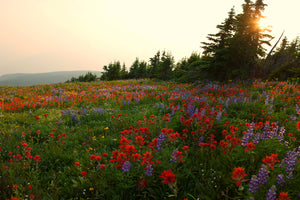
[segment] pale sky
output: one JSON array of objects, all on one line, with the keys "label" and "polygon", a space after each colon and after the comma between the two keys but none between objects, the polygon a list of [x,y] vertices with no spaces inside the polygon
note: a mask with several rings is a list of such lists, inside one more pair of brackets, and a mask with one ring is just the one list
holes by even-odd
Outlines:
[{"label": "pale sky", "polygon": [[[189,57],[193,51],[201,53],[200,43],[206,40],[207,34],[217,32],[216,25],[224,21],[231,7],[235,6],[236,12],[240,13],[243,0],[0,0],[0,75],[11,73],[32,73],[75,70],[97,70],[101,71],[103,66],[117,60],[125,64],[128,69],[136,58],[147,61],[159,50],[166,50],[174,56],[176,62],[185,57]],[[299,24],[300,16],[300,0],[264,0],[268,5],[264,14],[268,23],[273,26],[271,35],[278,38],[283,30],[290,41],[300,35],[300,28]],[[272,44],[276,43],[274,38]]]}]

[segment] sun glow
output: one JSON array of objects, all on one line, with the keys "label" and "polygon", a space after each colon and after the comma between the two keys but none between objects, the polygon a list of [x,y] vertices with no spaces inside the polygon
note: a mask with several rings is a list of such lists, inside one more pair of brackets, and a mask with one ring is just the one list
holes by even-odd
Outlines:
[{"label": "sun glow", "polygon": [[269,21],[267,17],[261,17],[258,21],[257,23],[260,29],[264,31],[269,30],[271,28],[272,28],[271,22]]}]

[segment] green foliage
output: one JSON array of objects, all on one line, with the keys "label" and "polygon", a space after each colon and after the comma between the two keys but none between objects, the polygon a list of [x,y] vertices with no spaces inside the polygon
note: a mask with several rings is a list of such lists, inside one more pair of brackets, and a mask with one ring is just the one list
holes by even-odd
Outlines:
[{"label": "green foliage", "polygon": [[209,69],[208,69],[212,79],[221,81],[225,80],[238,79],[242,80],[252,78],[260,78],[262,75],[262,69],[260,69],[259,62],[260,57],[264,56],[265,52],[263,45],[270,45],[269,40],[272,39],[272,36],[263,32],[270,31],[270,30],[260,28],[258,25],[258,21],[263,17],[262,14],[266,5],[262,0],[258,0],[254,3],[250,0],[245,0],[245,2],[242,6],[243,8],[243,12],[236,15],[233,9],[229,12],[228,16],[222,24],[217,26],[220,31],[216,34],[209,34],[207,38],[211,43],[205,42],[203,44],[204,53],[212,57]]},{"label": "green foliage", "polygon": [[174,57],[169,53],[166,53],[164,50],[162,53],[159,51],[153,56],[155,57],[150,58],[150,64],[149,68],[150,78],[153,78],[163,80],[170,80],[173,76],[174,61]]},{"label": "green foliage", "polygon": [[266,69],[269,73],[269,74],[268,78],[272,80],[285,80],[293,78],[296,78],[300,76],[300,47],[299,38],[297,38],[293,41],[290,44],[287,39],[288,38],[284,38],[279,48],[269,57],[266,67]]},{"label": "green foliage", "polygon": [[148,71],[147,73],[148,69],[149,71],[147,63],[144,61],[140,62],[138,58],[136,58],[136,59],[132,65],[131,65],[128,76],[131,79],[137,79],[148,78]]},{"label": "green foliage", "polygon": [[110,63],[107,67],[106,64],[103,68],[104,71],[100,79],[103,80],[109,80],[107,81],[115,80],[126,79],[128,75],[126,68],[124,63],[122,67],[121,66],[120,61],[116,61],[112,63]]},{"label": "green foliage", "polygon": [[88,72],[88,73],[84,75],[81,75],[77,78],[73,77],[69,80],[65,82],[67,83],[74,82],[90,82],[95,81],[97,80],[97,76],[94,74],[90,72]]},{"label": "green foliage", "polygon": [[207,56],[202,57],[198,54],[194,53],[192,53],[190,57],[187,59],[183,59],[179,62],[177,64],[174,71],[175,80],[179,82],[194,82],[198,80],[208,79],[207,78],[209,75],[208,69],[211,58]]}]

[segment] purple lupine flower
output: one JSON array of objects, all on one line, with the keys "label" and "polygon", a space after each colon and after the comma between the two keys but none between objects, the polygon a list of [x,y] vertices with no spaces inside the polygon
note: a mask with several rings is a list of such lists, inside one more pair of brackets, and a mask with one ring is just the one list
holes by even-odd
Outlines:
[{"label": "purple lupine flower", "polygon": [[284,138],[285,128],[283,127],[281,127],[279,133],[277,137],[278,137],[278,141],[281,142],[285,139]]},{"label": "purple lupine flower", "polygon": [[259,183],[261,185],[266,185],[268,176],[268,171],[266,166],[265,165],[261,165],[263,166],[259,169],[258,173],[258,177]]},{"label": "purple lupine flower", "polygon": [[271,97],[269,101],[270,104],[273,104],[274,101],[274,97]]},{"label": "purple lupine flower", "polygon": [[242,147],[246,147],[247,143],[248,144],[250,140],[249,134],[245,133],[242,138],[241,141],[241,145]]},{"label": "purple lupine flower", "polygon": [[267,200],[276,200],[276,186],[274,185],[272,186],[271,187],[267,192],[266,199]]},{"label": "purple lupine flower", "polygon": [[281,186],[285,183],[284,176],[283,174],[279,174],[278,176],[277,174],[277,184]]},{"label": "purple lupine flower", "polygon": [[103,114],[103,109],[99,107],[100,108],[96,108],[92,111],[95,113],[99,113],[97,114],[101,115]]},{"label": "purple lupine flower", "polygon": [[208,99],[206,97],[202,97],[201,96],[200,101],[204,102]]},{"label": "purple lupine flower", "polygon": [[251,123],[247,131],[247,132],[249,136],[249,137],[253,137],[254,135],[254,133],[255,123]]},{"label": "purple lupine flower", "polygon": [[180,110],[180,104],[178,104],[176,109],[179,110]]},{"label": "purple lupine flower", "polygon": [[254,137],[252,142],[255,144],[259,144],[260,138],[260,133],[256,133]]},{"label": "purple lupine flower", "polygon": [[231,100],[232,99],[228,98],[225,103],[225,107],[228,108],[228,106],[231,101]]},{"label": "purple lupine flower", "polygon": [[201,113],[201,116],[204,116],[206,112],[206,111],[205,107],[204,109],[202,109],[200,113]]},{"label": "purple lupine flower", "polygon": [[156,146],[158,151],[160,151],[161,150],[161,146],[165,139],[165,135],[162,133],[158,136],[157,145]]},{"label": "purple lupine flower", "polygon": [[252,132],[254,132],[254,128],[255,124],[253,123],[251,123],[247,131],[243,136],[241,140],[241,145],[242,147],[246,147],[247,143],[249,143],[250,139],[250,137],[252,137],[254,133]]},{"label": "purple lupine flower", "polygon": [[277,137],[277,134],[279,127],[276,125],[272,130],[270,133],[269,138],[272,138]]},{"label": "purple lupine flower", "polygon": [[122,99],[122,104],[125,105],[126,105],[126,100],[124,99]]},{"label": "purple lupine flower", "polygon": [[161,103],[158,105],[160,106],[158,107],[163,109],[164,108],[164,104],[162,103]]},{"label": "purple lupine flower", "polygon": [[223,112],[221,111],[220,111],[217,113],[216,120],[220,121],[221,117]]},{"label": "purple lupine flower", "polygon": [[270,123],[266,123],[263,129],[265,131],[269,130],[270,125],[268,124]]},{"label": "purple lupine flower", "polygon": [[170,162],[178,163],[177,162],[177,160],[176,155],[178,150],[174,150],[171,156]]},{"label": "purple lupine flower", "polygon": [[170,116],[173,116],[175,114],[175,110],[173,109],[171,109],[171,113]]},{"label": "purple lupine flower", "polygon": [[269,139],[268,135],[269,137],[269,132],[271,131],[267,130],[265,131],[263,131],[261,135],[261,138],[259,138],[263,141],[268,140]]},{"label": "purple lupine flower", "polygon": [[194,112],[194,113],[198,113],[199,112],[199,108],[198,110],[197,106]]},{"label": "purple lupine flower", "polygon": [[189,103],[187,106],[187,111],[189,115],[189,117],[192,117],[195,112],[195,106],[194,105]]},{"label": "purple lupine flower", "polygon": [[200,136],[198,140],[198,147],[200,143],[204,141],[204,137],[202,136]]},{"label": "purple lupine flower", "polygon": [[153,169],[151,165],[149,163],[146,168],[146,170],[145,175],[150,176],[154,175],[153,174]]},{"label": "purple lupine flower", "polygon": [[137,105],[140,101],[140,99],[138,98],[134,98],[136,104],[137,102]]},{"label": "purple lupine flower", "polygon": [[293,122],[294,121],[297,119],[297,116],[290,116],[290,118]]},{"label": "purple lupine flower", "polygon": [[300,110],[297,104],[296,104],[295,108],[297,115],[300,115]]},{"label": "purple lupine flower", "polygon": [[211,109],[210,115],[214,115],[214,112],[215,108],[213,106]]},{"label": "purple lupine flower", "polygon": [[294,169],[298,161],[298,152],[295,151],[295,148],[293,151],[289,151],[286,155],[286,158],[285,156],[284,161],[286,169],[285,172],[286,170],[287,175],[286,179],[289,180],[293,178],[293,172],[296,170]]},{"label": "purple lupine flower", "polygon": [[249,183],[249,192],[252,192],[250,193],[255,194],[259,188],[259,180],[257,176],[256,175],[252,175],[252,176]]},{"label": "purple lupine flower", "polygon": [[85,108],[81,108],[80,110],[80,114],[87,114],[89,111]]},{"label": "purple lupine flower", "polygon": [[72,121],[77,122],[75,123],[79,122],[79,121],[76,114],[72,113],[70,117]]},{"label": "purple lupine flower", "polygon": [[261,136],[261,140],[265,141],[263,140],[270,140],[268,139],[272,138],[273,134],[271,131],[270,129],[269,131],[270,126],[269,123],[266,123],[263,129],[263,132]]},{"label": "purple lupine flower", "polygon": [[253,197],[249,197],[249,200],[255,200],[255,198]]},{"label": "purple lupine flower", "polygon": [[268,105],[269,103],[269,97],[271,96],[267,95],[265,101],[265,105]]},{"label": "purple lupine flower", "polygon": [[128,161],[124,162],[124,163],[122,167],[122,171],[125,172],[129,172],[130,166],[131,168],[131,163]]}]

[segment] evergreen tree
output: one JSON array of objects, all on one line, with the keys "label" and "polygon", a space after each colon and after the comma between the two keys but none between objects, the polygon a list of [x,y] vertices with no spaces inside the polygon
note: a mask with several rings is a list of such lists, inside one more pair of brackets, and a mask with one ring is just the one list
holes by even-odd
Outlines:
[{"label": "evergreen tree", "polygon": [[141,63],[137,57],[136,59],[132,65],[131,65],[129,73],[129,78],[139,79],[142,78],[146,78],[148,76],[147,73],[147,63],[145,61],[141,61]]},{"label": "evergreen tree", "polygon": [[72,77],[70,80],[66,81],[67,83],[72,82],[90,82],[95,81],[97,80],[97,76],[94,74],[90,72],[88,72],[88,73],[84,75],[80,75],[78,78]]},{"label": "evergreen tree", "polygon": [[265,54],[265,50],[264,45],[270,45],[270,41],[273,37],[265,32],[271,30],[259,27],[258,22],[263,18],[262,13],[267,5],[263,3],[263,0],[258,0],[254,3],[250,0],[246,0],[242,6],[243,10],[242,14],[235,15],[234,8],[229,12],[228,16],[222,24],[217,26],[220,31],[216,34],[209,34],[207,38],[210,42],[202,43],[205,55],[212,57],[209,66],[208,73],[212,79],[220,80],[237,79],[246,79],[263,76],[263,71],[260,65],[260,59],[262,59]]},{"label": "evergreen tree", "polygon": [[158,76],[157,78],[163,80],[167,80],[171,79],[173,74],[172,74],[174,66],[175,60],[174,62],[174,58],[170,53],[166,53],[165,51],[163,51],[160,62],[159,61]]},{"label": "evergreen tree", "polygon": [[147,66],[148,68],[147,62],[143,61],[139,63],[139,66],[138,71],[139,77],[137,78],[146,78],[148,77],[147,70]]},{"label": "evergreen tree", "polygon": [[207,63],[209,63],[208,60],[212,57],[205,56],[201,57],[200,54],[194,53],[192,53],[190,57],[182,59],[181,61],[176,64],[176,67],[174,71],[174,77],[176,81],[183,82],[193,82],[208,77],[207,71],[208,67]]},{"label": "evergreen tree", "polygon": [[211,57],[209,66],[208,71],[209,77],[207,78],[218,80],[222,80],[231,78],[230,74],[232,70],[232,60],[234,57],[231,50],[231,44],[234,31],[235,19],[235,12],[233,7],[228,14],[228,18],[225,19],[224,22],[216,26],[220,31],[216,34],[209,34],[207,38],[210,42],[203,42],[203,46],[204,52],[203,52],[206,56]]},{"label": "evergreen tree", "polygon": [[129,75],[128,71],[126,69],[125,63],[123,63],[120,73],[120,78],[123,79],[127,79]]},{"label": "evergreen tree", "polygon": [[262,76],[261,66],[259,66],[259,59],[265,55],[265,49],[262,45],[270,45],[270,41],[273,37],[265,32],[270,30],[263,28],[259,27],[258,21],[264,17],[262,13],[267,5],[263,3],[263,0],[258,0],[254,3],[250,0],[245,0],[245,3],[242,5],[243,9],[243,13],[236,15],[235,33],[233,37],[232,43],[232,47],[231,51],[236,55],[236,59],[233,60],[234,73],[233,75],[241,79],[246,79],[258,77]]},{"label": "evergreen tree", "polygon": [[132,65],[131,65],[129,73],[129,78],[134,79],[138,78],[139,72],[138,73],[139,67],[139,60],[137,57],[136,59]]},{"label": "evergreen tree", "polygon": [[158,76],[158,71],[160,60],[160,51],[159,51],[153,56],[155,57],[150,58],[150,66],[148,70],[149,76],[151,78],[157,78]]},{"label": "evergreen tree", "polygon": [[300,42],[299,37],[298,37],[290,43],[288,41],[286,37],[282,40],[282,42],[280,46],[271,57],[267,67],[270,79],[286,80],[290,78],[300,77]]},{"label": "evergreen tree", "polygon": [[162,53],[159,51],[153,56],[155,57],[150,58],[150,65],[148,71],[150,78],[155,78],[163,80],[166,80],[171,79],[173,74],[172,74],[174,66],[175,60],[174,62],[174,58],[170,53],[166,53],[164,50]]},{"label": "evergreen tree", "polygon": [[122,77],[120,76],[121,74],[121,66],[120,61],[115,61],[114,63],[110,63],[107,67],[106,64],[103,68],[104,71],[101,77],[101,80],[118,80]]}]

